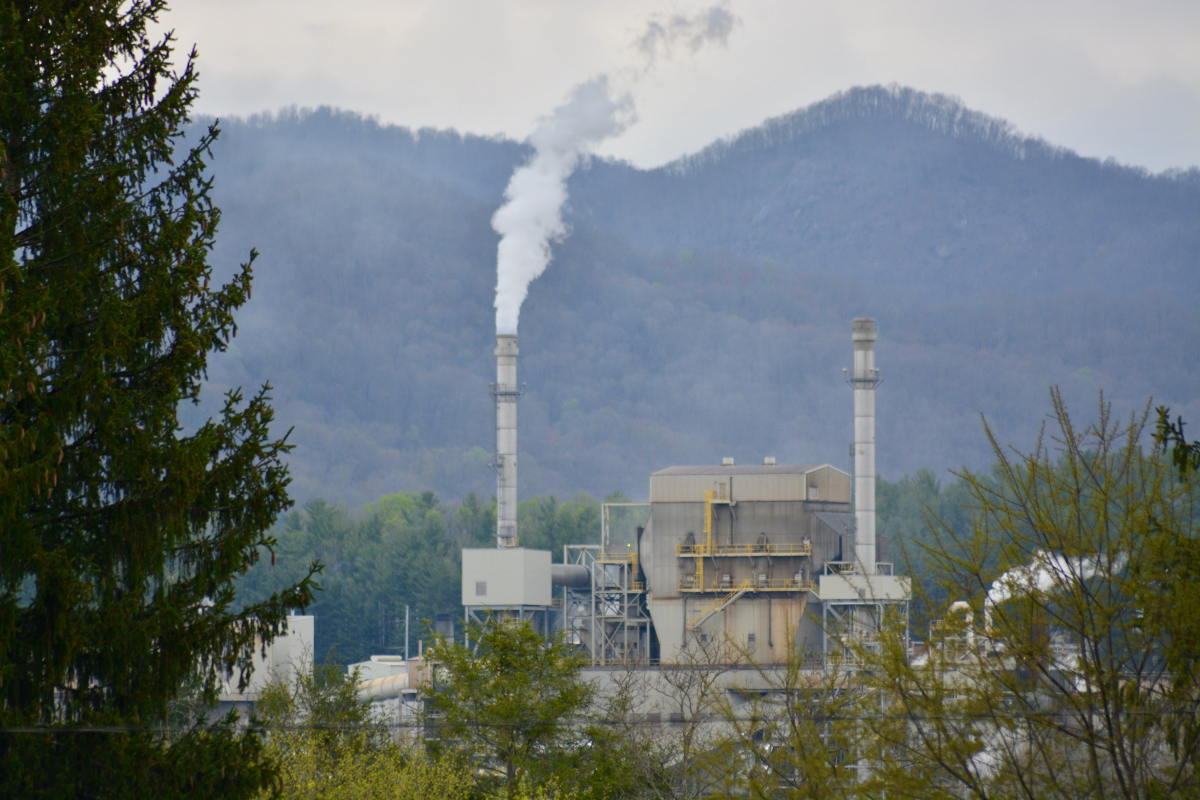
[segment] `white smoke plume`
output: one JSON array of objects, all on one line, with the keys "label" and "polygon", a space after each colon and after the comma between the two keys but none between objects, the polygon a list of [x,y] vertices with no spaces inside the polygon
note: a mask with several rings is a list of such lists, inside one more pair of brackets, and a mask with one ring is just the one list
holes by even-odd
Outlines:
[{"label": "white smoke plume", "polygon": [[[531,282],[543,273],[551,257],[550,245],[568,233],[560,212],[567,198],[566,182],[582,160],[600,143],[623,132],[635,119],[634,100],[629,92],[614,94],[607,75],[601,75],[574,88],[568,101],[547,117],[529,139],[535,151],[530,161],[515,170],[505,191],[505,203],[492,218],[493,229],[501,235],[497,256],[496,325],[497,334],[516,334],[521,307]],[[693,54],[709,42],[724,44],[737,20],[723,3],[692,16],[674,15],[664,20],[653,18],[635,44],[647,61],[640,74],[649,70],[660,56],[670,58],[674,48],[681,43]]]},{"label": "white smoke plume", "polygon": [[1090,579],[1098,574],[1110,579],[1124,568],[1129,559],[1123,554],[1098,559],[1082,558],[1068,558],[1060,554],[1037,551],[1029,564],[1010,569],[994,581],[985,601],[985,611],[1018,595],[1026,596],[1067,590],[1074,585]]},{"label": "white smoke plume", "polygon": [[677,14],[653,17],[648,22],[645,30],[636,41],[637,48],[650,65],[660,56],[671,58],[677,46],[682,45],[693,55],[709,43],[724,45],[738,21],[727,4],[719,4],[692,16]]},{"label": "white smoke plume", "polygon": [[536,152],[529,162],[515,170],[505,191],[506,202],[492,217],[492,226],[501,236],[497,256],[496,325],[498,334],[516,334],[520,308],[527,294],[529,283],[541,275],[550,260],[550,243],[564,236],[566,229],[561,217],[561,209],[567,197],[566,182],[584,154],[597,144],[620,133],[632,119],[633,103],[629,94],[614,99],[611,95],[607,77],[602,75],[576,87],[567,103],[559,107],[530,137]]}]

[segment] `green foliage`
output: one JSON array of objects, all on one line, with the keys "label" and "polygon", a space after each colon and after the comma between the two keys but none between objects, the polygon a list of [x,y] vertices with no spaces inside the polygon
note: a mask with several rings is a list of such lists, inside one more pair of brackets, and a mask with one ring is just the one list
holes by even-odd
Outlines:
[{"label": "green foliage", "polygon": [[933,529],[945,528],[964,535],[971,527],[972,502],[967,483],[962,478],[943,486],[931,469],[922,469],[893,483],[877,477],[877,533],[888,538],[888,558],[895,564],[897,571],[912,577],[919,587],[915,612],[917,619],[924,619],[927,601],[939,606],[946,599],[943,590],[935,581],[926,557],[927,548],[933,544]]},{"label": "green foliage", "polygon": [[585,492],[577,492],[570,501],[560,503],[555,496],[540,495],[518,504],[518,521],[521,546],[534,549],[548,550],[554,562],[561,562],[563,555],[563,546],[569,544],[598,544],[600,540],[600,502]]},{"label": "green foliage", "polygon": [[735,711],[727,710],[744,787],[752,797],[788,797],[796,800],[830,798],[864,798],[878,796],[885,788],[890,796],[898,789],[894,780],[886,782],[870,772],[874,738],[862,719],[879,711],[878,695],[865,689],[853,670],[831,669],[823,673],[804,668],[804,650],[793,645],[789,662],[783,670],[759,670],[762,686],[769,687],[770,695],[759,692],[749,694],[749,703]]},{"label": "green foliage", "polygon": [[326,800],[341,799],[423,800],[434,797],[449,800],[465,800],[474,794],[475,782],[469,771],[452,758],[432,759],[418,747],[399,743],[388,730],[372,720],[370,702],[358,700],[355,684],[358,677],[327,665],[302,671],[293,685],[278,679],[267,686],[255,707],[260,723],[267,731],[266,751],[280,766],[279,778],[273,792],[264,792],[262,798],[279,796],[286,800]]},{"label": "green foliage", "polygon": [[[322,588],[309,609],[316,617],[316,656],[346,663],[376,654],[404,652],[404,610],[410,606],[410,653],[416,654],[418,637],[428,642],[432,635],[426,623],[445,613],[461,619],[461,549],[495,547],[495,502],[482,503],[472,492],[454,509],[445,505],[431,492],[389,494],[355,512],[319,499],[307,502],[275,528],[274,555],[251,568],[238,585],[241,599],[255,603],[301,578],[314,559],[325,565]],[[564,504],[549,495],[520,503],[521,543],[526,547],[550,550],[555,561],[561,561],[563,544],[599,542],[599,501],[580,492]]]},{"label": "green foliage", "polygon": [[1102,399],[1096,424],[1077,429],[1057,391],[1052,391],[1054,431],[1028,452],[1006,452],[987,429],[998,463],[990,479],[968,473],[962,477],[975,511],[968,533],[941,526],[924,552],[933,577],[947,599],[966,601],[970,615],[940,606],[943,623],[932,628],[926,656],[912,661],[897,640],[872,662],[875,687],[888,698],[880,706],[904,717],[905,727],[875,730],[888,746],[911,754],[916,770],[936,774],[951,796],[1065,798],[1108,796],[1138,798],[1194,795],[1200,782],[1200,693],[1196,679],[1200,655],[1200,597],[1197,593],[1198,540],[1195,490],[1178,482],[1172,463],[1140,449],[1150,409],[1120,425]]},{"label": "green foliage", "polygon": [[[266,532],[289,503],[283,441],[271,439],[267,386],[248,399],[231,390],[216,416],[186,433],[179,421],[179,404],[198,400],[210,352],[224,350],[237,329],[232,315],[250,296],[251,267],[246,263],[227,284],[212,286],[208,260],[220,215],[211,202],[205,160],[218,131],[209,127],[190,150],[179,146],[197,90],[193,54],[180,66],[172,64],[173,38],[149,38],[166,6],[164,0],[43,1],[0,5],[0,376],[0,727],[47,726],[38,735],[0,735],[0,794],[7,796],[247,796],[272,774],[256,739],[220,725],[206,733],[201,722],[174,738],[145,732],[166,719],[173,699],[190,683],[211,701],[223,672],[239,665],[246,677],[254,646],[280,632],[288,608],[311,600],[311,563],[249,608],[235,602],[234,582],[272,543]],[[56,734],[54,727],[97,726],[143,732]]]},{"label": "green foliage", "polygon": [[446,521],[448,512],[431,492],[390,494],[354,514],[319,499],[307,502],[301,511],[291,513],[274,532],[277,539],[275,564],[265,559],[247,573],[239,586],[239,594],[249,602],[269,595],[293,580],[306,563],[317,558],[325,565],[322,589],[309,609],[316,616],[315,645],[317,658],[342,662],[365,659],[369,654],[404,653],[404,605],[410,605],[411,647],[415,655],[417,637],[429,637],[423,623],[441,613],[460,613],[461,545],[451,534]]},{"label": "green foliage", "polygon": [[1170,421],[1170,408],[1161,405],[1156,412],[1158,416],[1154,437],[1156,442],[1165,450],[1169,448],[1170,457],[1181,479],[1185,479],[1189,476],[1200,471],[1200,441],[1188,442],[1184,434],[1184,421],[1178,416],[1175,422]]},{"label": "green foliage", "polygon": [[548,643],[530,623],[497,616],[484,628],[473,632],[471,649],[441,640],[426,655],[435,666],[434,685],[427,698],[428,719],[438,732],[432,743],[434,753],[457,751],[472,756],[480,768],[499,778],[509,799],[517,798],[529,780],[539,784],[551,778],[564,755],[583,744],[571,725],[587,711],[595,696],[595,687],[581,679],[580,670],[587,661],[559,636]]},{"label": "green foliage", "polygon": [[460,534],[460,539],[462,547],[484,547],[495,542],[496,528],[496,504],[494,498],[490,504],[482,504],[473,491],[463,499],[462,503],[453,513],[453,526]]},{"label": "green foliage", "polygon": [[[625,543],[637,546],[637,528],[646,526],[650,516],[649,504],[639,506],[625,507],[609,507],[609,544]],[[604,498],[604,503],[628,503],[632,500],[620,491],[614,491]]]}]

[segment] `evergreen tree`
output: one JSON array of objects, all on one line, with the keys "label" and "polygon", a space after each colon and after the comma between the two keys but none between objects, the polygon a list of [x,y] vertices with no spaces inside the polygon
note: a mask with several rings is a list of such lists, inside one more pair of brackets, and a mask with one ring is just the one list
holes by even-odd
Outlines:
[{"label": "evergreen tree", "polygon": [[312,598],[312,570],[298,583],[251,608],[235,605],[233,580],[255,562],[274,518],[289,505],[284,441],[271,439],[267,387],[249,399],[230,391],[219,416],[187,435],[176,417],[180,402],[198,400],[209,351],[222,350],[236,329],[232,313],[250,296],[249,263],[227,285],[210,287],[209,254],[220,215],[209,199],[205,159],[218,131],[211,127],[192,150],[177,149],[197,88],[193,52],[178,71],[171,64],[173,36],[152,40],[147,31],[165,9],[165,0],[44,0],[0,5],[0,796],[247,796],[270,782],[273,770],[255,736],[195,721],[182,732],[164,728],[168,705],[190,684],[210,701],[230,667],[248,667],[255,647],[281,632],[289,606],[304,606]]}]

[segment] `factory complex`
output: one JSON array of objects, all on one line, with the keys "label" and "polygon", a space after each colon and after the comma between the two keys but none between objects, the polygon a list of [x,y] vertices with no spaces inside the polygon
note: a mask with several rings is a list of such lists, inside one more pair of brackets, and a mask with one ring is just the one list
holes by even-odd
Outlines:
[{"label": "factory complex", "polygon": [[[525,387],[517,382],[517,336],[497,335],[497,382],[490,387],[496,409],[497,547],[462,550],[462,600],[466,623],[461,639],[470,647],[470,630],[502,620],[526,620],[550,637],[564,632],[568,642],[586,655],[588,675],[602,683],[633,669],[650,677],[703,662],[724,669],[729,687],[757,681],[798,658],[816,675],[831,667],[853,669],[864,650],[876,647],[883,627],[896,626],[907,636],[910,579],[894,573],[884,540],[875,535],[875,389],[880,377],[874,362],[875,320],[853,320],[854,367],[846,374],[854,396],[853,475],[828,464],[737,464],[727,457],[718,465],[668,467],[649,475],[649,503],[615,504],[648,506],[649,518],[630,541],[610,541],[607,504],[603,509],[600,544],[566,546],[557,564],[549,551],[521,548],[517,517],[517,406]],[[415,715],[428,668],[421,659],[377,655],[358,665],[360,697],[380,703],[380,713],[396,721]],[[440,633],[454,637],[453,628],[443,624]]]}]

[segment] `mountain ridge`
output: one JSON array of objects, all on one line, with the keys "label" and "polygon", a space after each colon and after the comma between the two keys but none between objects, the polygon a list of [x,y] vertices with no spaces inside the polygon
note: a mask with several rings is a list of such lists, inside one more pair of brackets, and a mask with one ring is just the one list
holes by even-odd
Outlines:
[{"label": "mountain ridge", "polygon": [[[851,431],[850,401],[840,370],[849,364],[849,318],[877,316],[880,337],[879,464],[883,476],[990,464],[978,418],[986,413],[1003,441],[1027,445],[1046,411],[1051,383],[1085,419],[1102,389],[1123,413],[1140,407],[1151,393],[1190,419],[1200,417],[1200,355],[1179,342],[1200,341],[1200,185],[1191,174],[1150,176],[1076,156],[1015,160],[985,144],[929,129],[896,109],[929,107],[964,130],[1012,130],[954,110],[937,96],[869,86],[822,108],[827,116],[848,103],[874,104],[893,116],[843,120],[775,142],[773,150],[727,147],[721,159],[695,159],[694,168],[642,170],[596,158],[570,181],[569,237],[554,245],[550,269],[532,284],[522,315],[521,498],[541,493],[645,496],[648,473],[676,463],[710,463],[722,457],[843,463]],[[214,151],[214,199],[224,212],[213,261],[224,275],[257,246],[254,298],[239,316],[240,333],[229,353],[212,358],[208,393],[272,381],[280,432],[294,426],[294,495],[360,504],[395,490],[432,490],[449,499],[495,491],[487,460],[492,444],[491,380],[496,236],[489,223],[511,171],[530,151],[513,140],[388,126],[348,112],[320,109],[227,121]]]}]

